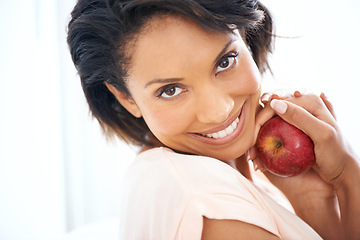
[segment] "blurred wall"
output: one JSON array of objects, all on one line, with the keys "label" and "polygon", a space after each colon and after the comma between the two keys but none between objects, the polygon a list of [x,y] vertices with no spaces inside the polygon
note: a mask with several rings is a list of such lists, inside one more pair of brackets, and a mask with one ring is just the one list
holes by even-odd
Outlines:
[{"label": "blurred wall", "polygon": [[360,1],[354,0],[345,0],[341,1],[331,0],[320,0],[316,1],[308,0],[297,1],[293,0],[264,0],[265,5],[267,5],[275,17],[276,29],[277,34],[275,52],[271,59],[274,75],[263,80],[264,91],[273,91],[274,89],[297,90],[318,94],[323,92],[327,95],[334,106],[338,122],[344,134],[356,152],[360,155],[360,142],[358,138],[360,131],[360,114],[357,97],[360,89],[359,65],[360,47]]},{"label": "blurred wall", "polygon": [[81,88],[79,80],[69,55],[66,43],[66,26],[70,12],[75,3],[75,0],[29,0],[7,1],[1,0],[0,15],[0,117],[0,240],[26,240],[52,239],[80,226],[112,217],[118,216],[119,183],[127,165],[134,155],[135,150],[118,141],[111,143],[106,142],[97,123],[91,119]]}]

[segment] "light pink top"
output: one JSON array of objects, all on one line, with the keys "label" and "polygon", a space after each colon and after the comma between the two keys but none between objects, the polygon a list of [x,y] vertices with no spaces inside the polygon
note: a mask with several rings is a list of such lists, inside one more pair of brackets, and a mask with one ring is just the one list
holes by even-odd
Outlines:
[{"label": "light pink top", "polygon": [[274,200],[268,196],[271,187],[264,188],[254,184],[229,165],[213,158],[178,154],[167,148],[155,148],[139,154],[129,169],[124,181],[124,191],[122,195],[120,229],[121,240],[145,239],[150,240],[161,240],[180,239],[184,240],[201,239],[203,223],[203,216],[213,219],[220,219],[237,220],[256,225],[284,239],[321,239],[315,231],[293,213],[280,205]]}]

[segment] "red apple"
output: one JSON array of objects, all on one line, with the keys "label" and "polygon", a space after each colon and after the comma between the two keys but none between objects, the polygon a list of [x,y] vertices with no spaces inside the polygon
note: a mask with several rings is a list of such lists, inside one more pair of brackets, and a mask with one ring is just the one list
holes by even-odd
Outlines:
[{"label": "red apple", "polygon": [[257,150],[258,157],[266,169],[270,172],[276,175],[285,177],[296,176],[306,171],[312,167],[315,162],[314,146],[312,140],[303,132],[299,129],[283,120],[280,116],[275,116],[266,122],[260,129],[255,146]]}]

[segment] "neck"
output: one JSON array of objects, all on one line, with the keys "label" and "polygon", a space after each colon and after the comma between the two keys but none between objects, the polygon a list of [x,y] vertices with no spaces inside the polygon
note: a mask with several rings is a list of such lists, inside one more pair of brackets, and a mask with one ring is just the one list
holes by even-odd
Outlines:
[{"label": "neck", "polygon": [[229,161],[229,164],[234,168],[240,172],[244,177],[252,181],[252,178],[248,161],[247,160],[246,154],[245,154],[241,156],[240,157],[235,159],[231,161]]}]

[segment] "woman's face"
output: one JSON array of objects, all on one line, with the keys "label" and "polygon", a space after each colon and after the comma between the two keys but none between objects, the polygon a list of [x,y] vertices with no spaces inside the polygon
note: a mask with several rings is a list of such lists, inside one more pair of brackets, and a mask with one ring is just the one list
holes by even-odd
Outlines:
[{"label": "woman's face", "polygon": [[189,20],[173,17],[163,17],[152,20],[146,29],[138,37],[132,49],[133,53],[129,71],[128,86],[132,99],[118,97],[119,101],[132,113],[138,117],[142,116],[152,132],[162,144],[179,151],[193,154],[209,156],[224,160],[234,159],[242,155],[252,145],[254,134],[255,113],[259,104],[260,86],[260,74],[243,40],[237,31],[232,34],[208,32]]}]

